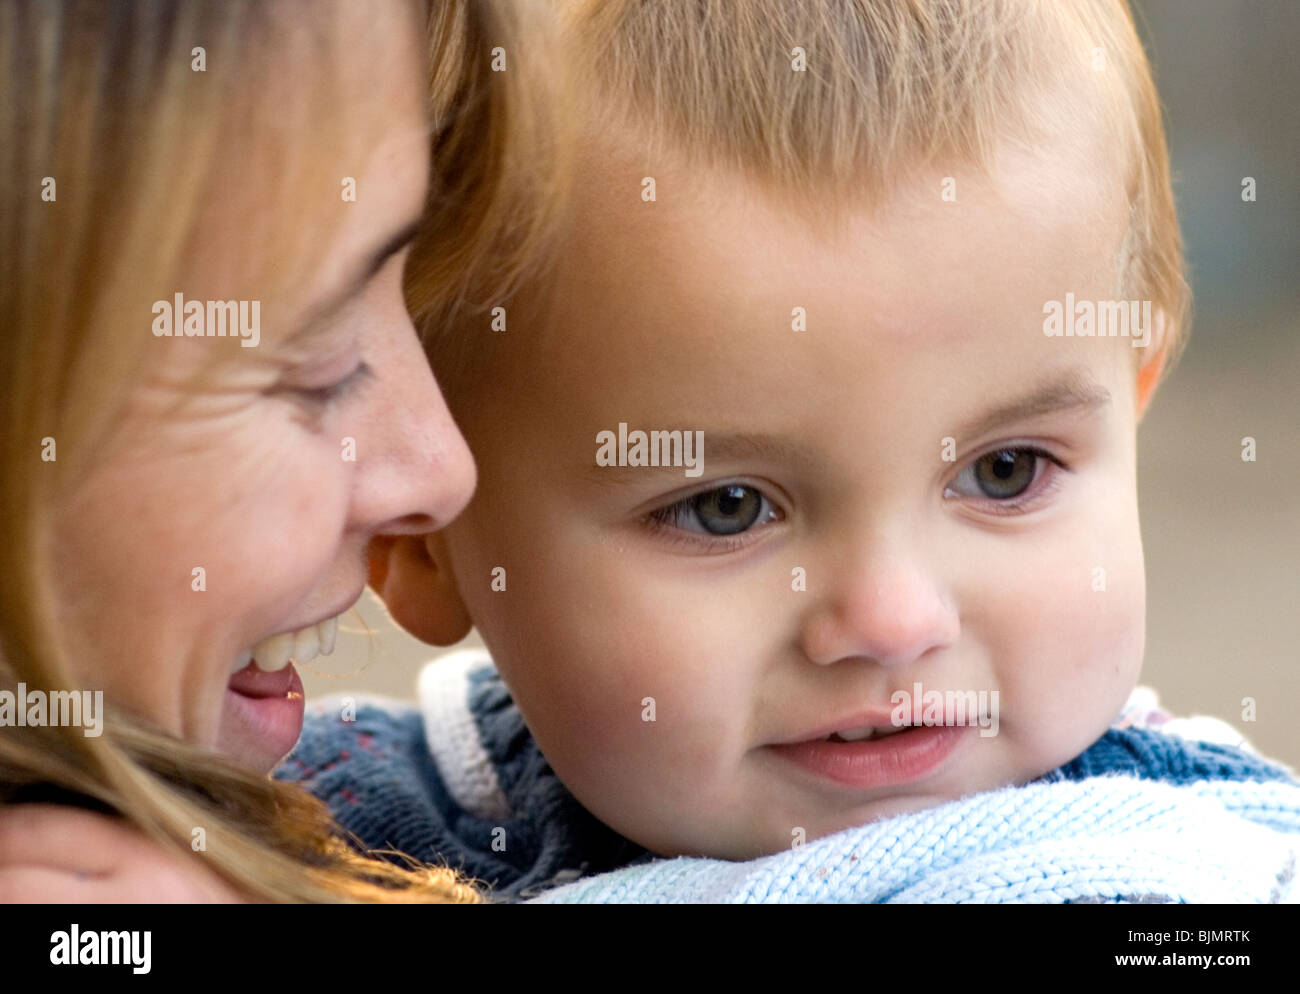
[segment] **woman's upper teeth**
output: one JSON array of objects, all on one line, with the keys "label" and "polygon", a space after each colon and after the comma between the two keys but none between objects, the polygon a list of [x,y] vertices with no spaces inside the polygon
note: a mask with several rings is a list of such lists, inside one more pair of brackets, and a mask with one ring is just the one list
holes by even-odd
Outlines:
[{"label": "woman's upper teeth", "polygon": [[264,639],[252,648],[251,657],[258,669],[267,672],[281,671],[291,660],[300,664],[310,662],[319,655],[330,655],[334,651],[339,617],[335,616],[313,625],[291,632],[277,634]]}]

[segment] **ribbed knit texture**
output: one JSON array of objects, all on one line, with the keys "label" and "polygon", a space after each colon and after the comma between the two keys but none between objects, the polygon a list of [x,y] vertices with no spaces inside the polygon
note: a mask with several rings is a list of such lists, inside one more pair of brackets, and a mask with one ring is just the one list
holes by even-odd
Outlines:
[{"label": "ribbed knit texture", "polygon": [[849,830],[764,859],[742,863],[695,859],[662,860],[609,829],[583,808],[551,771],[490,660],[480,652],[433,662],[420,679],[421,710],[393,702],[357,702],[354,720],[342,720],[344,698],[329,698],[310,707],[301,741],[274,775],[301,784],[326,802],[360,849],[387,849],[459,869],[491,888],[497,899],[519,900],[596,873],[546,896],[554,901],[907,901],[1282,900],[1294,890],[1284,878],[1300,832],[1300,790],[1286,769],[1233,746],[1192,741],[1144,728],[1112,728],[1080,756],[1029,785],[1007,788]]},{"label": "ribbed knit texture", "polygon": [[328,803],[340,825],[357,837],[358,848],[396,850],[421,860],[457,868],[492,889],[497,899],[516,899],[586,874],[598,873],[650,859],[651,854],[612,831],[584,809],[553,774],[500,681],[496,679],[478,693],[475,705],[486,747],[511,809],[509,817],[484,817],[467,809],[451,795],[426,743],[422,716],[416,709],[360,703],[353,722],[340,720],[341,699],[330,698],[311,708],[298,747],[275,773],[277,778],[298,782]]},{"label": "ribbed knit texture", "polygon": [[541,895],[538,903],[1297,903],[1296,862],[1300,839],[1300,788],[1283,782],[1225,781],[1180,786],[1129,777],[1105,776],[1079,781],[1040,782],[975,795],[928,810],[890,818],[819,839],[791,851],[743,863],[687,858],[664,860],[583,880]]}]

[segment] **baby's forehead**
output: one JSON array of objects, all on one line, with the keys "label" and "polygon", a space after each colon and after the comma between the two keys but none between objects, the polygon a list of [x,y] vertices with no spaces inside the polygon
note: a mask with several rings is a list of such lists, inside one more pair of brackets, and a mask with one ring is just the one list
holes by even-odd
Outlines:
[{"label": "baby's forehead", "polygon": [[[588,292],[607,316],[624,324],[643,303],[665,312],[695,308],[714,314],[729,308],[746,311],[759,301],[788,315],[795,306],[827,316],[838,308],[869,307],[874,315],[893,313],[893,325],[908,328],[907,313],[935,314],[937,326],[962,324],[960,317],[1007,311],[1002,305],[1028,307],[1039,316],[1044,302],[1069,292],[1107,297],[1119,292],[1119,258],[1128,219],[1121,186],[1096,179],[1074,182],[1082,165],[1071,155],[1005,154],[992,173],[961,164],[920,168],[883,202],[799,199],[734,170],[703,167],[680,153],[638,157],[613,144],[588,153],[579,165],[570,230],[558,253],[570,308]],[[972,300],[986,301],[972,311]]]},{"label": "baby's forehead", "polygon": [[[636,421],[678,411],[688,424],[724,424],[741,412],[823,410],[822,426],[834,422],[837,404],[860,429],[899,433],[898,411],[911,410],[915,421],[930,407],[945,424],[979,399],[1093,366],[1110,375],[1132,357],[1129,342],[1064,341],[1044,334],[1044,307],[1050,300],[1113,298],[1118,276],[1114,261],[1124,218],[1080,199],[1056,198],[1049,179],[1010,169],[996,179],[956,169],[957,200],[942,199],[942,175],[932,172],[881,209],[845,215],[834,230],[810,224],[799,210],[734,175],[662,169],[654,199],[641,199],[637,164],[603,165],[583,187],[553,286],[549,318],[529,361],[516,367],[593,420]],[[861,394],[874,395],[880,403],[853,407]]]}]

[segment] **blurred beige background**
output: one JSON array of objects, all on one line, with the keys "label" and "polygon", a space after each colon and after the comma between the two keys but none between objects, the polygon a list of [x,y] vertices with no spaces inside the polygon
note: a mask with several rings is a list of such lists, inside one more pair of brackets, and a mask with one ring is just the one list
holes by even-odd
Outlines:
[{"label": "blurred beige background", "polygon": [[[1142,681],[1157,688],[1165,705],[1180,714],[1209,713],[1238,726],[1262,752],[1300,768],[1300,284],[1300,113],[1300,64],[1292,54],[1300,38],[1300,4],[1285,0],[1138,0],[1135,7],[1164,102],[1178,201],[1197,302],[1191,342],[1181,364],[1161,389],[1139,433],[1139,487],[1148,581],[1147,660]],[[303,674],[309,698],[350,689],[410,699],[418,666],[438,652],[395,629],[378,601],[368,594],[358,612],[372,633],[341,631],[338,652]],[[1257,462],[1241,461],[1242,437],[1256,438]],[[1241,201],[1241,180],[1256,178],[1257,202]],[[1243,723],[1241,701],[1254,698],[1258,720]]]}]

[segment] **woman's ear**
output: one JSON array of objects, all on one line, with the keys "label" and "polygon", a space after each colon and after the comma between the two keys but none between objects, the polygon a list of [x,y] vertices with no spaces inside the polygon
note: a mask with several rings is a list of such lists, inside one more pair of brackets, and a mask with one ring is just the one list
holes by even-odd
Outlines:
[{"label": "woman's ear", "polygon": [[433,645],[444,646],[456,643],[468,634],[472,623],[450,570],[445,547],[437,533],[427,535],[379,536],[371,540],[368,550],[370,584],[384,602],[396,623],[420,640]]}]

